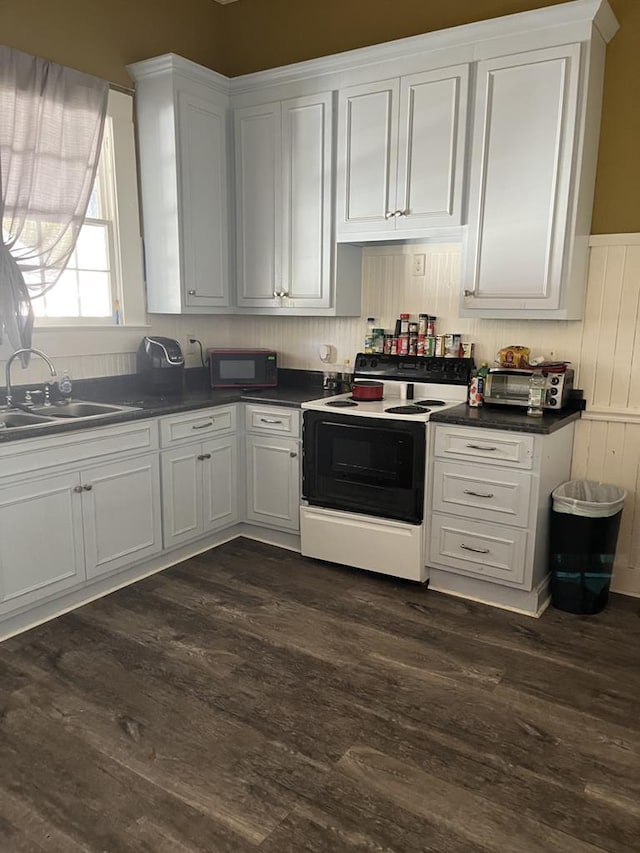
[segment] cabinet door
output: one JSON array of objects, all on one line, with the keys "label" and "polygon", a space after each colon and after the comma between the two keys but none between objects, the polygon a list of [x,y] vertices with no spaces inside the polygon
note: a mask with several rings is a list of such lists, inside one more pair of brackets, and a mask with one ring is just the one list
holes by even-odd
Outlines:
[{"label": "cabinet door", "polygon": [[[580,45],[575,44],[479,62],[473,137],[468,239],[463,280],[463,308],[479,312],[481,316],[527,316],[527,311],[558,309],[560,303],[572,186],[572,162],[576,131],[580,53]],[[526,313],[508,315],[504,310],[515,310]]]},{"label": "cabinet door", "polygon": [[403,213],[394,218],[396,230],[458,225],[462,224],[462,202],[466,136],[469,66],[463,65],[401,78],[398,159],[397,206]]},{"label": "cabinet door", "polygon": [[283,290],[280,263],[281,254],[282,220],[281,200],[282,196],[281,175],[282,150],[281,139],[281,111],[280,103],[240,109],[235,112],[237,233],[237,302],[240,307],[274,307],[274,292]]},{"label": "cabinet door", "polygon": [[226,116],[223,108],[181,91],[178,96],[179,156],[181,167],[180,173],[181,233],[184,304],[193,307],[229,306],[228,209],[227,205],[226,138]]},{"label": "cabinet door", "polygon": [[248,435],[246,439],[247,443],[247,521],[287,530],[299,530],[300,479],[299,443],[295,440],[276,437]]},{"label": "cabinet door", "polygon": [[204,533],[231,526],[239,521],[238,494],[237,436],[230,436],[225,438],[204,442],[202,446],[202,454],[205,458],[202,467],[203,495],[203,515]]},{"label": "cabinet door", "polygon": [[42,478],[39,482],[3,487],[0,502],[0,613],[18,608],[82,583],[85,579],[82,527],[82,497],[78,491],[80,479],[77,473]]},{"label": "cabinet door", "polygon": [[87,576],[91,578],[120,569],[153,556],[162,550],[159,464],[157,454],[148,455],[87,469],[81,473],[83,514]]},{"label": "cabinet door", "polygon": [[283,101],[282,108],[283,199],[282,288],[288,296],[282,306],[318,308],[329,307],[331,303],[332,170],[332,94],[326,94]]},{"label": "cabinet door", "polygon": [[192,445],[161,452],[163,527],[163,538],[165,550],[174,547],[203,535],[204,529],[202,506],[202,461],[199,457],[203,454],[201,445]]},{"label": "cabinet door", "polygon": [[381,82],[346,88],[339,94],[337,216],[338,236],[363,232],[369,233],[394,231],[393,217],[396,207],[399,78]]}]

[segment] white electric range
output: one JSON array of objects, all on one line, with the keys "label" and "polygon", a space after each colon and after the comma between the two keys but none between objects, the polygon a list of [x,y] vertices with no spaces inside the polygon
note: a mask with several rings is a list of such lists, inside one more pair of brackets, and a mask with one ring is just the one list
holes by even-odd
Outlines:
[{"label": "white electric range", "polygon": [[427,581],[424,553],[428,431],[430,415],[458,405],[465,401],[472,365],[471,360],[357,354],[353,379],[382,381],[384,388],[382,401],[353,401],[350,392],[303,403],[303,500],[300,512],[302,553],[307,556],[418,581]]}]

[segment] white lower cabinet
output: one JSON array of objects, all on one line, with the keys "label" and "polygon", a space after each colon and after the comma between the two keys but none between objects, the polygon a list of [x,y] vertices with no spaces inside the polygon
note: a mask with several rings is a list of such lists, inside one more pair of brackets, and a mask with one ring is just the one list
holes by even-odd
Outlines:
[{"label": "white lower cabinet", "polygon": [[160,428],[162,488],[163,538],[165,550],[176,547],[215,531],[231,526],[239,521],[238,477],[238,438],[236,433],[237,405],[189,411],[160,419]]},{"label": "white lower cabinet", "polygon": [[[559,484],[569,479],[574,429],[573,423],[549,435],[434,424],[432,436],[433,460],[431,469],[430,514],[427,554],[434,588],[536,613],[546,598],[546,580],[548,573],[548,526],[551,492]],[[512,594],[495,594],[495,584],[512,589]]]},{"label": "white lower cabinet", "polygon": [[72,473],[45,477],[33,482],[3,487],[0,502],[0,612],[26,605],[48,595],[57,593],[85,581],[81,495],[75,490],[81,488],[78,473]]},{"label": "white lower cabinet", "polygon": [[164,547],[169,548],[177,546],[203,535],[236,523],[239,517],[237,479],[238,475],[237,452],[238,441],[236,434],[163,451],[161,455],[164,535]]},{"label": "white lower cabinet", "polygon": [[281,407],[246,405],[246,521],[294,533],[299,531],[299,512],[301,488],[300,447],[300,411]]},{"label": "white lower cabinet", "polygon": [[88,579],[123,568],[159,553],[161,549],[160,483],[158,457],[155,453],[141,457],[112,463],[83,471],[81,475],[86,571]]},{"label": "white lower cabinet", "polygon": [[139,457],[128,458],[98,466],[75,467],[74,471],[3,485],[0,503],[0,613],[8,612],[69,589],[104,574],[113,572],[153,556],[162,550],[158,458],[155,452]]}]

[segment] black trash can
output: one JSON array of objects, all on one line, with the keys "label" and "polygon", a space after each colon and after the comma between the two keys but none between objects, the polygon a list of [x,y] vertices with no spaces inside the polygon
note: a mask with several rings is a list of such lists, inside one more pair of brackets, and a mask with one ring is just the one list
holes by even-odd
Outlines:
[{"label": "black trash can", "polygon": [[563,484],[553,491],[550,530],[551,604],[561,610],[578,614],[595,614],[603,610],[607,603],[621,516],[626,493],[622,488],[594,481],[574,480]]}]

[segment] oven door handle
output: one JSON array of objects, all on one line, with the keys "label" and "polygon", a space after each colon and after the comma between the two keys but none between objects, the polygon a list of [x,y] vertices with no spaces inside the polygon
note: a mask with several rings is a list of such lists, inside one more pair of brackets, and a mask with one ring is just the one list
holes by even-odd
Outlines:
[{"label": "oven door handle", "polygon": [[491,549],[481,549],[475,548],[471,546],[468,546],[463,543],[459,547],[464,550],[480,554],[489,554]]}]

